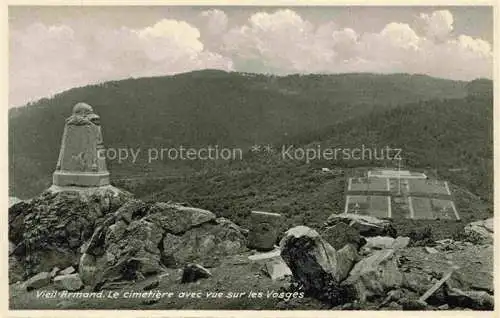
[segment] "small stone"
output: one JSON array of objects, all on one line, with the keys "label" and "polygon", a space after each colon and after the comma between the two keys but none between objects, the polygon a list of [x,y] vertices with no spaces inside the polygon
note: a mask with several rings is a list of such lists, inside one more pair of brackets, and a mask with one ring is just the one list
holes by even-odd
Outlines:
[{"label": "small stone", "polygon": [[50,273],[50,274],[52,278],[55,277],[60,270],[60,268],[56,267],[54,267]]},{"label": "small stone", "polygon": [[366,238],[366,242],[365,247],[367,248],[380,250],[381,249],[388,249],[392,248],[393,244],[395,243],[395,239],[391,237],[376,236],[374,237],[370,237]]},{"label": "small stone", "polygon": [[426,245],[425,249],[427,253],[428,252],[430,254],[435,254],[439,252],[434,248],[432,247],[427,247]]},{"label": "small stone", "polygon": [[283,279],[287,276],[291,276],[292,274],[289,268],[284,261],[280,258],[279,259],[273,260],[266,263],[264,269],[265,273],[274,281],[275,280],[279,280]]},{"label": "small stone", "polygon": [[144,305],[151,305],[159,302],[159,298],[150,298],[143,300],[141,303]]},{"label": "small stone", "polygon": [[62,275],[66,275],[75,273],[75,268],[73,266],[69,266],[71,267],[68,267],[61,271],[60,272],[59,274]]},{"label": "small stone", "polygon": [[408,237],[404,237],[400,236],[395,239],[395,240],[392,247],[394,249],[401,249],[405,248],[409,245],[410,241],[410,238]]},{"label": "small stone", "polygon": [[437,309],[442,310],[447,310],[449,309],[449,305],[447,304],[445,304],[437,307],[439,308]]},{"label": "small stone", "polygon": [[159,280],[154,280],[154,281],[150,283],[143,287],[143,290],[148,291],[146,290],[151,290],[158,287],[159,285]]},{"label": "small stone", "polygon": [[181,278],[181,283],[185,283],[194,282],[201,278],[207,278],[211,276],[213,276],[212,275],[209,270],[198,264],[189,264],[187,265],[186,265],[183,271],[182,280]]}]

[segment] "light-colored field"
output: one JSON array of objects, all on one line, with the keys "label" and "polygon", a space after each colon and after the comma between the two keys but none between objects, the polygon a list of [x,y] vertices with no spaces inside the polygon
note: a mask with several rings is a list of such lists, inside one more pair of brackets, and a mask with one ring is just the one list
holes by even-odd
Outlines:
[{"label": "light-colored field", "polygon": [[390,191],[388,179],[372,178],[350,178],[349,183],[348,190],[351,191]]},{"label": "light-colored field", "polygon": [[419,197],[409,197],[409,205],[411,217],[415,219],[460,219],[457,211],[453,201],[449,200],[436,199]]},{"label": "light-colored field", "polygon": [[451,195],[448,185],[446,181],[430,180],[412,179],[408,181],[409,192],[412,193],[435,194]]},{"label": "light-colored field", "polygon": [[352,195],[348,195],[346,198],[345,213],[352,213],[364,215],[367,215],[384,218],[391,217],[391,204],[389,196],[374,196]]}]

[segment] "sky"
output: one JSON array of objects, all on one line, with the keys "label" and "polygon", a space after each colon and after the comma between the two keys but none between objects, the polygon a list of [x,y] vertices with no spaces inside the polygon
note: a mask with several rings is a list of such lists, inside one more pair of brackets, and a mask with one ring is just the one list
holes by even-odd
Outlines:
[{"label": "sky", "polygon": [[267,73],[279,75],[289,74],[366,72],[383,73],[415,73],[457,80],[471,80],[477,78],[493,78],[493,9],[487,6],[405,7],[334,6],[330,7],[249,7],[137,6],[131,7],[9,6],[9,107],[15,107],[79,86],[134,77],[169,75],[207,68],[231,71]]}]

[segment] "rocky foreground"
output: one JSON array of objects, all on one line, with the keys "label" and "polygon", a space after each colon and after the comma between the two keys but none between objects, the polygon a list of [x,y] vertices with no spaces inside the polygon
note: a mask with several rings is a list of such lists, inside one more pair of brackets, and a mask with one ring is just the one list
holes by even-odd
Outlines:
[{"label": "rocky foreground", "polygon": [[[304,226],[293,227],[283,234],[274,250],[263,253],[249,248],[249,231],[224,218],[218,218],[213,212],[169,202],[145,202],[134,199],[131,194],[110,186],[96,192],[74,191],[47,191],[27,202],[18,202],[9,207],[9,263],[10,307],[14,309],[85,308],[217,309],[398,309],[419,310],[472,309],[493,310],[493,219],[474,222],[463,228],[463,240],[455,241],[451,239],[421,242],[398,236],[390,221],[350,214],[331,215],[322,228],[314,229]],[[115,291],[120,295],[135,292],[150,293],[143,298],[85,298],[87,294],[98,295]],[[79,298],[63,297],[72,294],[81,294]]]}]

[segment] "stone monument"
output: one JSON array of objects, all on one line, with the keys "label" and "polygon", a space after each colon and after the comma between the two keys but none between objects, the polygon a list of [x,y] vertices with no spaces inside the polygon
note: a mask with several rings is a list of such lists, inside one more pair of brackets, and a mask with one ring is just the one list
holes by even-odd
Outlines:
[{"label": "stone monument", "polygon": [[281,214],[267,212],[257,211],[252,211],[250,217],[250,221],[251,225],[250,230],[248,237],[248,247],[254,249],[261,251],[267,251],[272,250],[275,246],[276,241],[279,233],[280,226],[282,222],[282,218]]},{"label": "stone monument", "polygon": [[66,121],[58,160],[55,172],[53,174],[53,187],[101,187],[110,185],[109,177],[109,173],[106,166],[104,148],[99,116],[95,114],[91,106],[85,103],[77,103],[73,109],[73,114]]}]

